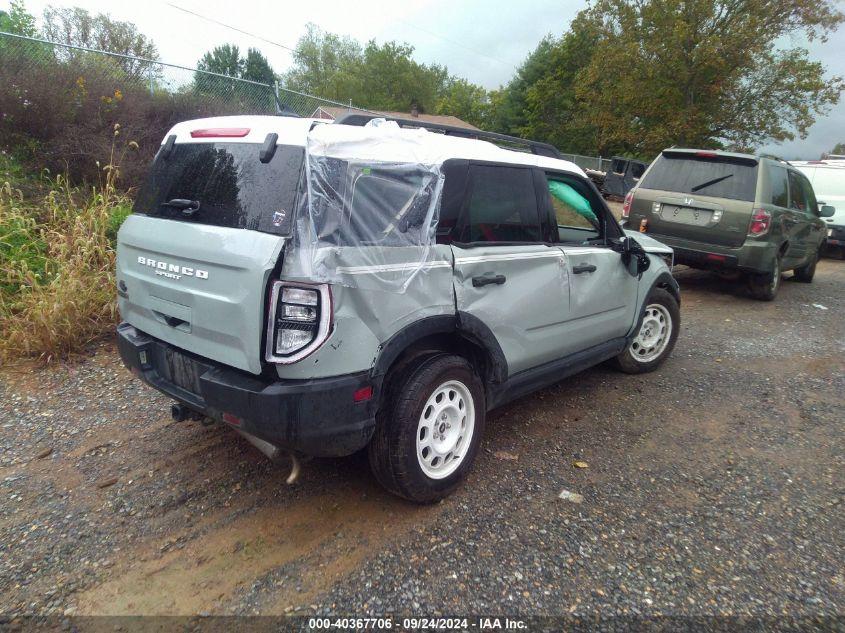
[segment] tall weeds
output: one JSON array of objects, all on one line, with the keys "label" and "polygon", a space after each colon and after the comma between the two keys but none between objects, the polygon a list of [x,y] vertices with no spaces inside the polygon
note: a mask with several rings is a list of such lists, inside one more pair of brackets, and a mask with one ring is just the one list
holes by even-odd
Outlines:
[{"label": "tall weeds", "polygon": [[[102,170],[103,176],[97,186],[74,187],[62,176],[46,180],[49,190],[40,201],[30,202],[7,182],[0,191],[0,336],[0,359],[7,360],[17,357],[37,357],[46,362],[71,356],[111,329],[116,320],[114,265],[117,228],[129,212],[131,203],[127,195],[115,187],[119,172],[113,146],[109,162]],[[114,126],[115,140],[119,134],[119,126]]]}]

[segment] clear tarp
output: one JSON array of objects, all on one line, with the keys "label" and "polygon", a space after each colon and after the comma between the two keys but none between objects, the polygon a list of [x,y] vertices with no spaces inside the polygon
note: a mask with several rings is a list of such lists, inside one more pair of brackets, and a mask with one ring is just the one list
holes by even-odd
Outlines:
[{"label": "clear tarp", "polygon": [[402,130],[394,123],[378,121],[363,127],[318,125],[309,133],[305,162],[305,193],[297,213],[296,228],[297,273],[315,281],[403,293],[414,276],[429,268],[442,266],[433,250],[443,179],[439,164],[431,155],[430,134],[423,130]]}]

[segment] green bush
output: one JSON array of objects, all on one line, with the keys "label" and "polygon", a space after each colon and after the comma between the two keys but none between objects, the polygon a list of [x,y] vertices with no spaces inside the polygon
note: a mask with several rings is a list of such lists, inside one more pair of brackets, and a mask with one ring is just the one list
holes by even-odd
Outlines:
[{"label": "green bush", "polygon": [[42,176],[40,186],[48,189],[33,201],[7,183],[0,190],[0,312],[0,358],[36,357],[46,361],[70,357],[112,329],[117,315],[115,300],[115,246],[117,230],[130,211],[130,199],[113,187],[117,170],[108,170],[102,187],[72,187],[63,176],[51,180]]}]

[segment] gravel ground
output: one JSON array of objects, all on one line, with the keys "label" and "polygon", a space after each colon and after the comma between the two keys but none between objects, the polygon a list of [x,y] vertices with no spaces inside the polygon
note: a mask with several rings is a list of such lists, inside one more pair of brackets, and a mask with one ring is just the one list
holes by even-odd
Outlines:
[{"label": "gravel ground", "polygon": [[[845,452],[845,382],[843,378],[845,261],[823,260],[812,286],[786,281],[775,303],[752,302],[734,285],[696,271],[680,271],[683,328],[673,357],[655,374],[634,377],[597,367],[491,414],[480,460],[463,489],[437,506],[416,507],[385,494],[375,484],[362,457],[308,462],[297,485],[286,486],[287,463],[270,463],[227,428],[169,420],[167,399],[139,383],[122,368],[111,345],[103,345],[80,363],[43,370],[26,366],[0,369],[0,614],[386,613],[445,614],[475,613],[609,615],[845,615]],[[562,489],[583,496],[581,504],[557,498]]]}]

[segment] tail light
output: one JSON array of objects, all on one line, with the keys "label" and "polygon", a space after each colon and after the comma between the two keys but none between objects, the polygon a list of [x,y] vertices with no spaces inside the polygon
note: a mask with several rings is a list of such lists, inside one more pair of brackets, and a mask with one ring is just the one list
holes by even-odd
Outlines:
[{"label": "tail light", "polygon": [[749,224],[748,233],[749,236],[759,236],[767,234],[771,227],[771,213],[763,209],[754,210],[751,220]]},{"label": "tail light", "polygon": [[266,360],[273,363],[288,364],[296,362],[314,352],[327,339],[331,329],[332,315],[331,290],[327,284],[313,285],[276,281],[272,285],[269,309],[266,349]]},{"label": "tail light", "polygon": [[629,217],[631,209],[633,197],[633,191],[629,191],[624,200],[622,211],[622,218],[626,219]]}]

